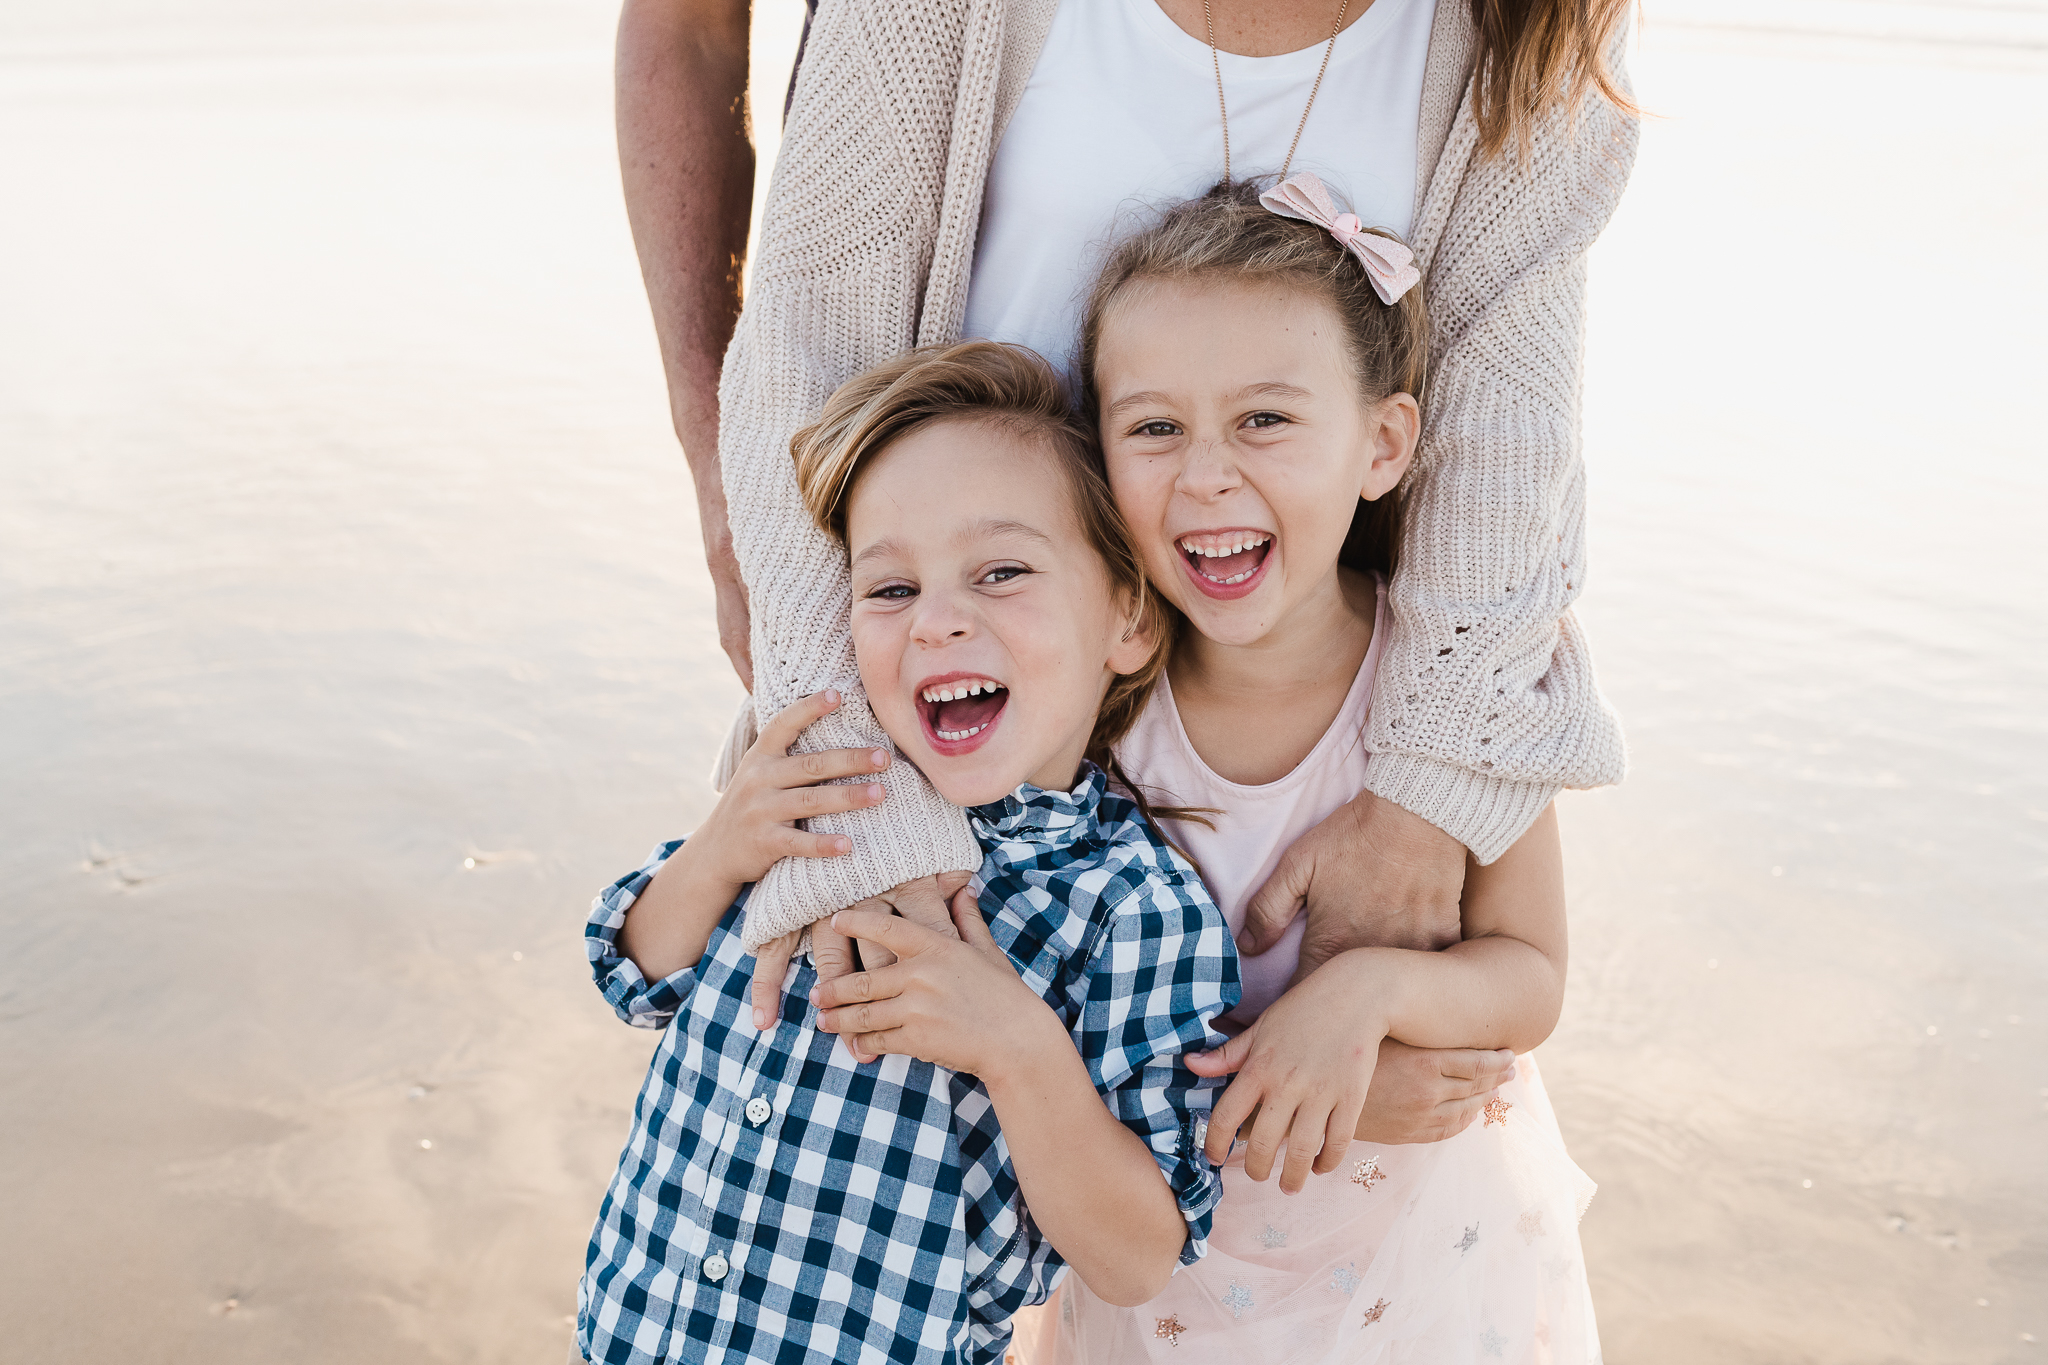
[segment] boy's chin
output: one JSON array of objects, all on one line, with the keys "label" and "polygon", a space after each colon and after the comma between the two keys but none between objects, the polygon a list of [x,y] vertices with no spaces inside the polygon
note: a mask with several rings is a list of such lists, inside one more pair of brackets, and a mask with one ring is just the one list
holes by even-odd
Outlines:
[{"label": "boy's chin", "polygon": [[1005,774],[957,772],[951,774],[933,770],[948,766],[948,760],[933,760],[931,766],[923,767],[927,778],[944,798],[956,805],[969,808],[997,802],[1010,795],[1026,779],[1021,775],[1010,781]]}]

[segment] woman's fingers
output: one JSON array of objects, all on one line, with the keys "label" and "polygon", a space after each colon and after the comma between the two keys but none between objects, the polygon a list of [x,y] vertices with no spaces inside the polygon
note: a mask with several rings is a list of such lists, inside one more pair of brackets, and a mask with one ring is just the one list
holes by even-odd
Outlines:
[{"label": "woman's fingers", "polygon": [[789,964],[802,931],[792,931],[762,946],[755,954],[755,966],[750,990],[754,1026],[757,1031],[765,1031],[774,1025],[778,1017],[782,986],[786,978]]},{"label": "woman's fingers", "polygon": [[1484,1050],[1459,1049],[1441,1052],[1440,1072],[1445,1079],[1452,1082],[1454,1092],[1462,1096],[1484,1095],[1513,1079],[1515,1074],[1515,1054],[1509,1049]]},{"label": "woman's fingers", "polygon": [[1480,1117],[1486,1104],[1498,1094],[1496,1090],[1455,1098],[1439,1106],[1436,1112],[1437,1126],[1424,1140],[1439,1141],[1454,1137],[1461,1133]]},{"label": "woman's fingers", "polygon": [[800,699],[781,710],[762,726],[750,755],[779,756],[785,754],[808,726],[837,708],[842,700],[837,690],[828,688]]},{"label": "woman's fingers", "polygon": [[1305,836],[1288,849],[1270,877],[1247,902],[1244,925],[1236,937],[1240,953],[1247,956],[1259,955],[1275,944],[1302,910],[1314,869],[1313,840]]}]

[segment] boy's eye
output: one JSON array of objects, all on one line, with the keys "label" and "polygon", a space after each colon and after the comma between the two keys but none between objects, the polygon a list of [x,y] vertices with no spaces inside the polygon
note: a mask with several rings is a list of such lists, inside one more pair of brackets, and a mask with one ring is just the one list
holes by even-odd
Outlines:
[{"label": "boy's eye", "polygon": [[1254,429],[1266,429],[1284,424],[1289,420],[1283,415],[1272,412],[1260,412],[1253,414],[1246,419],[1246,425]]},{"label": "boy's eye", "polygon": [[1132,434],[1136,436],[1151,438],[1166,438],[1181,434],[1177,424],[1163,420],[1156,420],[1142,424],[1136,428]]},{"label": "boy's eye", "polygon": [[995,585],[1010,582],[1033,571],[1022,566],[1014,565],[1005,565],[986,570],[978,582],[984,585]]},{"label": "boy's eye", "polygon": [[866,595],[870,600],[906,600],[916,596],[916,589],[911,585],[900,583],[885,583],[870,590]]}]

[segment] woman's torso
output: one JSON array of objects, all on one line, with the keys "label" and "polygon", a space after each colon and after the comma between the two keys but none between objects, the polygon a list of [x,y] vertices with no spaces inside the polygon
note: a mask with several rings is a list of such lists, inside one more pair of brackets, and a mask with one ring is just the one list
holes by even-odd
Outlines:
[{"label": "woman's torso", "polygon": [[[1378,582],[1371,643],[1337,715],[1310,753],[1290,773],[1275,782],[1250,786],[1228,781],[1208,766],[1191,743],[1165,678],[1116,752],[1123,769],[1156,803],[1215,808],[1214,829],[1192,821],[1166,821],[1168,832],[1193,857],[1234,934],[1242,929],[1249,899],[1262,886],[1291,844],[1362,789],[1368,755],[1363,741],[1375,673],[1388,626],[1385,583]],[[1297,918],[1277,945],[1260,955],[1241,959],[1242,1000],[1230,1018],[1248,1023],[1280,996],[1298,964],[1304,921]]]},{"label": "woman's torso", "polygon": [[[1181,30],[1152,0],[1077,0],[1062,5],[989,170],[962,335],[1022,343],[1067,367],[1086,291],[1105,245],[1143,213],[1199,194],[1222,177],[1224,167],[1215,75],[1209,47]],[[1340,35],[1291,168],[1315,172],[1368,224],[1407,234],[1415,201],[1419,119],[1434,0],[1378,0]],[[1221,53],[1222,78],[1229,109],[1233,173],[1240,178],[1279,170],[1322,62],[1324,43],[1299,51],[1260,59]]]}]

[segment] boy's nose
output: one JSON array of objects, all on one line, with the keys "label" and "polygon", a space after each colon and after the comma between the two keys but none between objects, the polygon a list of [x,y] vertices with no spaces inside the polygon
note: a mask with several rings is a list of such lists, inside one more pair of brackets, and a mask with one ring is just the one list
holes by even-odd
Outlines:
[{"label": "boy's nose", "polygon": [[912,623],[912,638],[922,645],[931,646],[957,642],[970,637],[974,629],[973,615],[956,601],[927,594],[921,601]]}]

